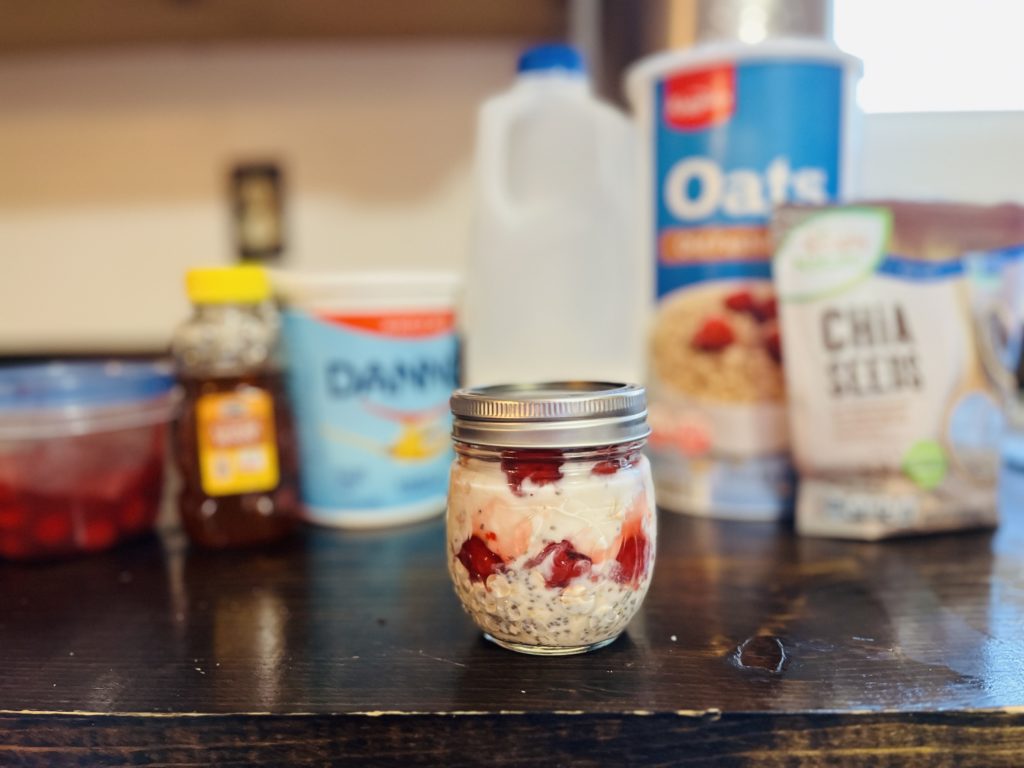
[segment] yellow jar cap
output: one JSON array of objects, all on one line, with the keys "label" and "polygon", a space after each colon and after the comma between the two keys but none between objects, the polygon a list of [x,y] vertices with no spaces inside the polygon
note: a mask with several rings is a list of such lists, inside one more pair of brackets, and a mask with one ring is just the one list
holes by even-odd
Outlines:
[{"label": "yellow jar cap", "polygon": [[190,269],[186,275],[186,288],[189,299],[194,303],[256,303],[266,300],[270,295],[270,283],[265,269],[257,265],[242,264],[244,265],[208,267]]}]

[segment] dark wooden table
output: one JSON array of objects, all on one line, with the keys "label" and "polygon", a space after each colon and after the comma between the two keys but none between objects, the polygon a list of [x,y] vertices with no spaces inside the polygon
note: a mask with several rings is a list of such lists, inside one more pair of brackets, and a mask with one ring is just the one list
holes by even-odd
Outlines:
[{"label": "dark wooden table", "polygon": [[874,544],[798,539],[783,526],[702,521],[663,512],[655,580],[644,607],[623,638],[605,650],[584,656],[545,659],[516,655],[486,643],[457,605],[444,568],[442,521],[372,534],[317,530],[272,552],[218,554],[190,551],[177,536],[154,537],[103,556],[37,566],[0,565],[0,765],[319,765],[342,761],[370,765],[864,765],[1024,765],[1024,508],[1024,478],[1011,476],[1003,500],[1005,522],[1000,530]]}]

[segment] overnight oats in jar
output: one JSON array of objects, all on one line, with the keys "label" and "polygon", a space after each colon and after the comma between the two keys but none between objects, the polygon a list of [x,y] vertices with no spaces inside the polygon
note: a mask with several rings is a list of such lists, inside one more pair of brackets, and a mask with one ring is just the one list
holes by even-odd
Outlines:
[{"label": "overnight oats in jar", "polygon": [[490,640],[508,649],[540,655],[567,655],[596,649],[615,641],[639,608],[650,584],[656,545],[656,511],[649,463],[642,452],[648,433],[645,392],[640,386],[593,382],[562,382],[536,385],[513,385],[457,390],[451,400],[456,457],[451,470],[447,517],[448,568],[461,604]]}]

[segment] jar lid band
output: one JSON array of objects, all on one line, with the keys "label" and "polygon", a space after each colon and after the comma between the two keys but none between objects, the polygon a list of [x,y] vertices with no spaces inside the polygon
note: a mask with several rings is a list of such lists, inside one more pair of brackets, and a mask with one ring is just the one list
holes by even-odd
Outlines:
[{"label": "jar lid band", "polygon": [[631,384],[565,381],[525,385],[504,385],[456,390],[450,401],[453,416],[453,438],[459,442],[495,447],[571,448],[612,444],[645,439],[651,433],[647,424],[646,395],[643,387]]}]

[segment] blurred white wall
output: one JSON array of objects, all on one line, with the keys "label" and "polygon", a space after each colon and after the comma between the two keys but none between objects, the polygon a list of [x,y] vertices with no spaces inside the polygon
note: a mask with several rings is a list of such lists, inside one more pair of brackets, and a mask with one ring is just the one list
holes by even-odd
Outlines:
[{"label": "blurred white wall", "polygon": [[262,48],[196,47],[0,59],[0,355],[68,350],[161,348],[186,309],[181,276],[188,265],[224,261],[232,257],[226,174],[235,161],[277,159],[286,171],[288,265],[312,268],[460,268],[464,260],[469,216],[469,178],[475,114],[478,101],[509,83],[521,44],[516,42],[364,44]]},{"label": "blurred white wall", "polygon": [[980,203],[1016,202],[1024,205],[1024,111],[1012,112],[900,113],[867,115],[864,123],[861,191],[864,197],[896,197],[923,200],[955,200]]}]

